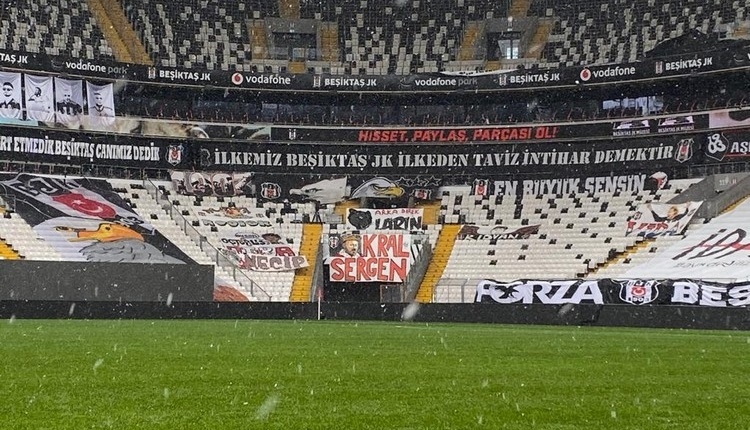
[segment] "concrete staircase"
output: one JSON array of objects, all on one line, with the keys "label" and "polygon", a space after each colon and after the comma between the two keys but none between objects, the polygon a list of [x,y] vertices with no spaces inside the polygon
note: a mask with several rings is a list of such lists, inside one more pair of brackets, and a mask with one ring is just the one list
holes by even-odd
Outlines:
[{"label": "concrete staircase", "polygon": [[306,69],[306,63],[303,61],[290,61],[288,64],[288,72],[294,74],[303,74],[307,72]]},{"label": "concrete staircase", "polygon": [[19,253],[9,244],[3,239],[0,239],[0,260],[16,260],[20,259]]},{"label": "concrete staircase", "polygon": [[[605,262],[592,269],[589,269],[586,274],[589,277],[599,271],[599,270],[609,266],[619,264],[631,256],[651,246],[655,239],[645,239],[633,245],[629,246],[622,252],[614,256]],[[583,273],[578,275],[584,275]]]},{"label": "concrete staircase", "polygon": [[550,19],[539,20],[533,36],[524,54],[524,58],[539,59],[549,38],[551,31],[552,31],[554,22]]},{"label": "concrete staircase", "polygon": [[453,248],[457,235],[462,225],[456,224],[447,224],[442,227],[437,240],[429,266],[420,286],[416,296],[416,301],[422,303],[428,303],[432,301],[434,290],[443,273]]},{"label": "concrete staircase", "polygon": [[290,298],[290,302],[307,302],[311,301],[311,289],[315,267],[317,263],[316,258],[322,232],[322,224],[314,223],[308,223],[303,225],[302,241],[300,245],[300,254],[306,257],[309,264],[307,268],[297,269],[291,289]]},{"label": "concrete staircase", "polygon": [[483,23],[474,21],[467,23],[464,29],[462,40],[458,55],[458,61],[470,61],[476,59],[477,45],[483,30]]},{"label": "concrete staircase", "polygon": [[344,223],[346,222],[347,216],[347,208],[359,208],[360,206],[359,200],[347,200],[337,203],[334,209],[334,213],[341,216]]},{"label": "concrete staircase", "polygon": [[266,27],[263,20],[250,20],[248,23],[248,30],[250,34],[250,41],[252,52],[252,59],[257,60],[268,59],[268,38],[266,32]]},{"label": "concrete staircase", "polygon": [[509,16],[516,18],[526,17],[530,6],[530,0],[512,0],[509,12]]},{"label": "concrete staircase", "polygon": [[415,204],[415,208],[423,209],[423,219],[422,221],[423,225],[429,225],[438,224],[438,217],[440,210],[440,200],[435,201],[427,201]]},{"label": "concrete staircase", "polygon": [[321,56],[320,60],[324,61],[333,62],[339,61],[340,57],[338,42],[338,27],[336,23],[323,23],[320,28],[320,44]]},{"label": "concrete staircase", "polygon": [[278,4],[279,8],[280,17],[284,19],[291,20],[300,20],[300,0],[279,0]]},{"label": "concrete staircase", "polygon": [[131,24],[125,16],[121,6],[117,0],[87,0],[89,9],[98,23],[103,34],[108,43],[112,48],[113,54],[118,61],[122,62],[149,65],[154,65],[144,46],[135,32]]}]

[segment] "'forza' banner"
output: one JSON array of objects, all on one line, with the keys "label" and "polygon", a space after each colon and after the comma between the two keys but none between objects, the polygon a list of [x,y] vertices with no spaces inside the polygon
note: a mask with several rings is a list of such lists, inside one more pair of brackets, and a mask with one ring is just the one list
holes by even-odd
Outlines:
[{"label": "'forza' banner", "polygon": [[223,144],[200,141],[195,142],[200,146],[200,165],[202,169],[226,169],[257,172],[270,172],[308,173],[313,169],[320,174],[363,173],[369,171],[381,174],[428,174],[435,175],[491,173],[496,175],[529,172],[535,173],[556,172],[561,165],[580,171],[646,169],[664,168],[688,162],[693,156],[695,143],[693,138],[679,138],[667,136],[660,136],[631,142],[600,141],[585,143],[540,143],[495,145],[427,146],[414,145],[402,147],[397,152],[385,145],[346,146],[302,144],[279,145],[275,144]]},{"label": "'forza' banner", "polygon": [[483,280],[478,283],[475,298],[476,303],[517,304],[543,304],[554,305],[586,303],[590,304],[673,305],[690,305],[720,307],[744,307],[750,305],[750,283],[720,283],[686,279],[676,280],[630,279],[602,279],[598,280],[521,280],[510,282],[500,282],[493,280]]},{"label": "'forza' banner", "polygon": [[411,252],[411,236],[407,234],[371,234],[367,233],[361,234],[349,233],[345,234],[328,234],[328,257],[326,263],[329,267],[329,280],[333,282],[387,282],[400,283],[406,279],[412,261]]},{"label": "'forza' banner", "polygon": [[703,202],[699,201],[676,204],[662,203],[653,202],[640,205],[634,214],[627,219],[625,236],[643,236],[647,238],[670,235],[677,235],[682,234]]},{"label": "'forza' banner", "polygon": [[423,209],[419,208],[370,209],[366,209],[348,208],[346,216],[346,228],[353,230],[365,231],[380,230],[393,230],[414,231],[422,229]]}]

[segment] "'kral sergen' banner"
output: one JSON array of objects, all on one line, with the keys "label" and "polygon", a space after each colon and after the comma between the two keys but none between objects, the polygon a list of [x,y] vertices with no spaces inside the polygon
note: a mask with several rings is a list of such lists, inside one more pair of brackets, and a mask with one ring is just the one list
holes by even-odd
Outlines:
[{"label": "'kral sergen' banner", "polygon": [[405,280],[411,264],[411,255],[410,251],[411,237],[405,234],[366,234],[332,234],[328,236],[329,256],[328,260],[329,270],[329,280],[333,282],[380,282],[399,283]]}]

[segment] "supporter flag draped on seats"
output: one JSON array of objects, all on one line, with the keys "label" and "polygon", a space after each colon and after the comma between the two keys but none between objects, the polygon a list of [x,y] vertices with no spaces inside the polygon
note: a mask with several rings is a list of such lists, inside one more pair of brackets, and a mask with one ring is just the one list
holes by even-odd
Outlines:
[{"label": "supporter flag draped on seats", "polygon": [[16,119],[22,119],[21,101],[22,99],[21,80],[21,74],[17,73],[0,72],[0,117]]},{"label": "supporter flag draped on seats", "polygon": [[27,118],[47,122],[53,122],[55,118],[53,106],[54,100],[53,81],[51,77],[43,77],[25,74],[24,79],[25,95]]},{"label": "supporter flag draped on seats", "polygon": [[675,203],[677,204],[651,202],[646,204],[640,205],[634,214],[628,218],[626,230],[626,236],[636,235],[651,238],[661,236],[682,234],[685,229],[702,203],[702,200],[697,202]]},{"label": "supporter flag draped on seats", "polygon": [[67,125],[77,123],[81,114],[83,113],[83,88],[81,80],[70,80],[54,77],[55,87],[55,104],[56,118],[57,122]]},{"label": "supporter flag draped on seats", "polygon": [[110,125],[114,124],[115,118],[115,111],[113,93],[113,84],[97,85],[87,82],[87,97],[89,121],[95,125]]}]

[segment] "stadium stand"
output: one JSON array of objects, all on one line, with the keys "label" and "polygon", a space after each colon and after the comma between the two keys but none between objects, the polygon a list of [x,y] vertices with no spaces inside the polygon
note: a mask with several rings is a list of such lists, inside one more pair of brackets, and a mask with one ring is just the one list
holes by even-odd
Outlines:
[{"label": "stadium stand", "polygon": [[597,0],[587,0],[572,2],[562,2],[551,0],[534,0],[531,7],[531,12],[554,19],[554,27],[544,50],[542,62],[557,66],[565,66],[631,62],[639,61],[645,53],[656,47],[659,42],[677,37],[695,29],[705,34],[719,33],[733,35],[738,23],[743,22],[749,2],[742,0],[731,1],[721,0],[697,1],[668,1],[642,0],[634,2],[612,2]]},{"label": "stadium stand", "polygon": [[33,53],[45,53],[51,55],[65,55],[73,58],[114,60],[113,54],[96,21],[89,11],[87,3],[78,1],[62,2],[43,0],[20,0],[0,7],[0,49]]},{"label": "stadium stand", "polygon": [[[554,22],[539,65],[553,67],[638,61],[662,41],[699,31],[712,35],[730,36],[740,34],[750,0],[671,1],[641,0],[634,2],[590,0],[566,4],[551,0],[531,0],[528,11],[513,9],[508,1],[430,0],[400,0],[386,6],[374,0],[349,1],[338,4],[301,0],[297,11],[295,2],[224,2],[217,0],[178,2],[122,0],[122,8],[158,67],[254,71],[277,73],[291,71],[291,60],[273,49],[273,26],[266,23],[314,21],[320,43],[303,57],[307,72],[352,75],[404,75],[461,69],[466,63],[484,67],[486,58],[475,33],[483,31],[480,23],[527,15]],[[424,301],[471,302],[477,280],[556,279],[618,277],[681,239],[680,235],[649,239],[625,234],[625,222],[640,204],[669,201],[702,179],[675,179],[659,191],[501,195],[474,195],[470,185],[452,185],[442,188],[440,222],[426,226],[418,234],[435,254],[434,284],[422,296]],[[603,99],[571,100],[567,92],[552,100],[491,100],[446,102],[454,94],[432,101],[434,106],[405,109],[414,100],[391,100],[390,115],[366,103],[354,104],[349,98],[329,106],[284,95],[267,99],[230,95],[230,90],[209,88],[191,93],[192,101],[179,86],[152,92],[140,83],[126,86],[118,95],[126,118],[118,119],[117,131],[175,137],[236,138],[230,127],[247,122],[338,125],[527,124],[544,121],[566,125],[594,119],[639,118],[654,120],[685,112],[707,114],[707,110],[747,105],[749,98],[745,89],[724,88],[724,81],[706,89],[703,82],[686,83],[647,108],[624,103],[602,108]],[[333,204],[319,210],[311,203],[263,202],[253,197],[188,196],[179,194],[170,183],[108,178],[109,182],[132,209],[197,263],[216,266],[216,284],[231,286],[255,301],[286,301],[311,291],[294,291],[301,273],[237,270],[241,259],[221,246],[237,230],[226,224],[204,222],[206,209],[245,208],[266,223],[252,231],[258,235],[274,234],[296,255],[305,255],[311,263],[319,247],[305,246],[305,225],[312,217],[322,217],[322,232],[314,229],[319,246],[322,235],[347,231]],[[112,51],[85,3],[62,2],[52,5],[46,0],[1,9],[0,49],[72,56],[76,58],[112,60]],[[57,251],[13,211],[3,211],[0,220],[0,258],[18,257],[33,260],[81,259]],[[261,128],[250,130],[240,138],[269,137]],[[301,289],[311,290],[313,274],[307,272]],[[218,137],[206,131],[213,126],[227,128]],[[5,163],[5,171],[16,172],[15,165]],[[59,28],[69,28],[69,36],[61,37]],[[369,104],[388,104],[375,98]],[[710,220],[694,219],[694,224]]]},{"label": "stadium stand", "polygon": [[[474,233],[465,238],[460,235],[454,243],[447,266],[435,292],[435,302],[469,302],[473,300],[473,288],[480,279],[507,281],[519,279],[568,279],[584,277],[644,239],[638,236],[625,236],[626,222],[638,205],[656,201],[666,202],[700,179],[672,180],[669,186],[657,191],[614,192],[592,195],[583,193],[526,195],[522,197],[510,196],[473,196],[469,187],[453,187],[446,189],[442,197],[443,207],[441,211],[447,222],[486,226],[486,234]],[[597,272],[595,276],[600,278],[603,273]]]},{"label": "stadium stand", "polygon": [[[124,10],[144,44],[150,52],[155,64],[174,67],[230,70],[237,65],[239,70],[250,61],[249,40],[246,21],[249,14],[259,18],[261,13],[274,11],[257,10],[253,11],[242,2],[227,3],[216,0],[200,0],[175,2],[163,1],[138,1],[124,0],[123,5]],[[276,2],[260,2],[256,5],[274,5]]]}]

